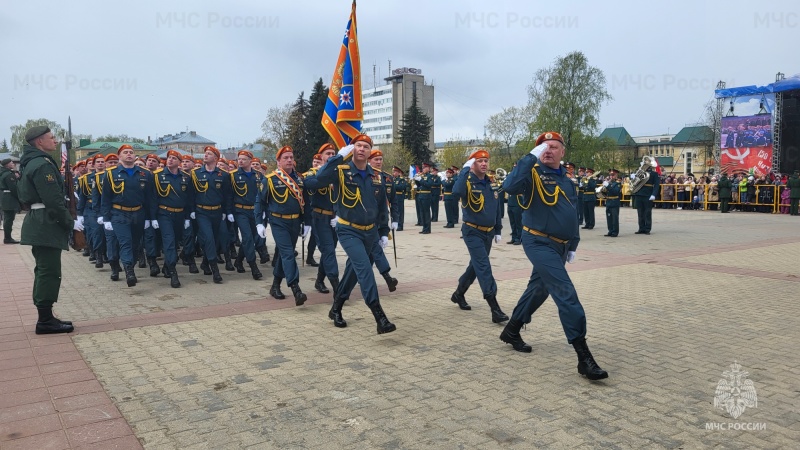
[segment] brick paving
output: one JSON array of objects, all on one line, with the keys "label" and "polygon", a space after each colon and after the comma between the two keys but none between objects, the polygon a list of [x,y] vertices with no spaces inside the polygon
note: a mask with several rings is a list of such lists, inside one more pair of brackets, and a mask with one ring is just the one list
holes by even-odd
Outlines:
[{"label": "brick paving", "polygon": [[[493,323],[476,283],[466,295],[474,310],[461,312],[448,298],[468,259],[458,230],[446,230],[434,223],[432,236],[419,236],[412,222],[398,236],[398,291],[390,294],[378,279],[384,310],[399,330],[378,337],[373,318],[356,291],[343,310],[350,327],[338,330],[328,321],[329,296],[311,292],[316,268],[301,268],[301,285],[311,295],[306,306],[296,308],[290,300],[278,301],[266,296],[271,277],[269,264],[261,266],[266,279],[256,282],[248,274],[224,273],[225,283],[219,286],[179,265],[183,289],[170,289],[165,278],[149,278],[145,269],[137,270],[141,282],[134,288],[108,281],[108,269],[97,270],[75,252],[64,253],[65,278],[56,313],[76,323],[75,334],[37,337],[32,331],[36,318],[30,299],[33,261],[28,247],[0,246],[0,448],[389,448],[642,448],[791,448],[800,438],[800,360],[794,350],[800,324],[798,251],[800,222],[785,215],[654,210],[653,235],[635,236],[635,211],[621,209],[621,238],[604,238],[602,209],[597,209],[597,229],[583,232],[576,264],[567,266],[587,312],[590,347],[601,366],[610,372],[610,379],[593,383],[577,376],[574,350],[566,343],[554,303],[546,302],[522,335],[535,348],[532,354],[516,353],[497,339],[502,327]],[[491,251],[501,306],[510,314],[531,269],[521,247],[501,244]],[[735,419],[713,405],[716,385],[736,360],[757,389],[758,404]],[[756,430],[706,429],[718,423],[762,427]]]}]

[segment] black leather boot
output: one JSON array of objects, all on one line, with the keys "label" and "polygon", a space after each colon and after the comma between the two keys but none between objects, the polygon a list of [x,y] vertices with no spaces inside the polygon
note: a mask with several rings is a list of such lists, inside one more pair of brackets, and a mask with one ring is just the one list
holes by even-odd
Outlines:
[{"label": "black leather boot", "polygon": [[232,267],[239,273],[245,273],[246,271],[243,265],[244,260],[244,256],[242,252],[241,254],[237,255],[235,262]]},{"label": "black leather boot", "polygon": [[[92,255],[88,247],[83,249],[82,256],[87,257],[95,257],[95,255]],[[6,240],[10,239],[10,236],[6,236],[5,239]],[[91,262],[91,259],[90,260]]]},{"label": "black leather boot", "polygon": [[272,285],[270,289],[269,293],[274,299],[282,300],[286,298],[284,294],[281,291],[280,287],[282,280],[282,278],[275,277]]},{"label": "black leather boot", "polygon": [[459,308],[463,310],[471,310],[471,306],[467,303],[465,298],[464,293],[457,288],[455,292],[452,294],[451,299],[452,302],[458,304]]},{"label": "black leather boot", "polygon": [[94,252],[95,256],[95,268],[99,269],[104,267],[103,258],[102,252],[98,250]]},{"label": "black leather boot", "polygon": [[146,259],[149,265],[150,269],[150,276],[152,277],[156,277],[160,275],[161,270],[156,260],[156,258],[152,257]]},{"label": "black leather boot", "polygon": [[89,257],[88,261],[91,262],[95,262],[96,260],[96,254],[87,247],[83,252],[83,256],[87,256]]},{"label": "black leather boot", "polygon": [[[243,266],[241,271],[238,270],[238,267],[235,267],[232,263],[232,254],[235,250],[230,250],[226,252],[224,256],[225,260],[225,270],[227,271],[231,271],[236,270],[240,273],[244,272]],[[237,255],[237,262],[239,261],[239,257]]]},{"label": "black leather boot", "polygon": [[383,311],[379,301],[369,305],[377,324],[377,334],[383,334],[395,331],[397,326],[390,322]]},{"label": "black leather boot", "polygon": [[[333,294],[334,299],[336,298],[336,294],[339,286],[339,280],[337,277],[333,276],[329,276],[328,279],[331,284],[331,291]],[[345,301],[344,299],[343,302]]]},{"label": "black leather boot", "polygon": [[163,264],[161,272],[164,278],[170,279],[171,277],[171,270],[167,264]]},{"label": "black leather boot", "polygon": [[141,268],[146,268],[147,266],[146,256],[143,250],[139,252],[138,259],[138,267]]},{"label": "black leather boot", "polygon": [[174,265],[168,269],[168,271],[170,275],[170,284],[172,288],[180,288],[181,284],[179,280],[175,265]]},{"label": "black leather boot", "polygon": [[290,285],[292,292],[295,299],[296,306],[301,306],[306,302],[307,298],[306,294],[303,293],[300,288],[298,282],[296,282]]},{"label": "black leather boot", "polygon": [[272,257],[271,262],[271,267],[275,267],[276,261],[279,256],[278,254],[278,250],[277,245],[275,251],[275,252]]},{"label": "black leather boot", "polygon": [[209,263],[210,267],[213,277],[213,283],[218,284],[222,283],[222,278],[219,271],[218,263],[215,261]]},{"label": "black leather boot", "polygon": [[38,319],[35,330],[35,334],[46,334],[69,333],[74,330],[74,326],[69,322],[63,322],[53,316],[52,311],[52,307],[37,307],[38,315]]},{"label": "black leather boot", "polygon": [[121,268],[118,260],[111,260],[109,263],[111,267],[111,272],[110,277],[111,281],[118,281],[119,279],[119,274],[121,270]]},{"label": "black leather boot", "polygon": [[270,261],[270,257],[266,247],[262,247],[264,248],[259,249],[258,252],[260,259],[260,264],[264,264]]},{"label": "black leather boot", "polygon": [[333,320],[334,325],[339,328],[346,328],[347,324],[342,315],[342,309],[344,302],[344,300],[334,297],[333,305],[328,315],[331,320]]},{"label": "black leather boot", "polygon": [[500,336],[500,340],[504,342],[512,345],[513,349],[519,352],[523,352],[528,353],[532,352],[532,347],[524,342],[521,337],[520,332],[522,325],[518,320],[511,319],[507,324]]},{"label": "black leather boot", "polygon": [[212,272],[209,265],[207,258],[203,257],[200,267],[201,270],[202,268],[204,276],[205,275],[212,275]]},{"label": "black leather boot", "polygon": [[319,271],[318,272],[314,287],[318,292],[325,294],[330,293],[330,292],[327,288],[324,282],[325,277],[323,272]]},{"label": "black leather boot", "polygon": [[134,268],[132,265],[126,265],[124,268],[125,273],[126,277],[127,286],[132,287],[136,285],[138,280],[137,279],[135,275]]},{"label": "black leather boot", "polygon": [[260,280],[262,277],[262,273],[261,273],[255,260],[252,262],[248,263],[250,267],[252,276],[254,280]]},{"label": "black leather boot", "polygon": [[485,298],[491,310],[492,318],[492,323],[501,323],[509,320],[508,316],[501,310],[495,295],[486,295]]},{"label": "black leather boot", "polygon": [[575,340],[574,340],[572,344],[578,356],[578,364],[577,368],[579,373],[591,380],[598,380],[608,378],[608,373],[599,367],[595,361],[586,343],[585,338],[580,338]]},{"label": "black leather boot", "polygon": [[199,273],[199,272],[198,268],[194,259],[194,257],[187,257],[188,263],[189,271],[191,274],[195,274]]},{"label": "black leather boot", "polygon": [[386,272],[381,274],[385,280],[389,289],[390,293],[395,291],[398,284],[398,280],[397,279],[390,276],[389,271]]}]

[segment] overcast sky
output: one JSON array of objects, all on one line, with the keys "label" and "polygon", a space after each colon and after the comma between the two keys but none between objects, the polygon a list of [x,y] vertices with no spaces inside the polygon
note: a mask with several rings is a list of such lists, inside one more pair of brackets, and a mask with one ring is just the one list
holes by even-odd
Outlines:
[{"label": "overcast sky", "polygon": [[[622,124],[634,136],[678,131],[685,124],[699,121],[719,79],[731,86],[773,83],[777,71],[790,75],[800,72],[796,48],[800,35],[800,14],[795,1],[560,1],[469,1],[359,0],[358,27],[364,87],[372,87],[374,62],[382,84],[391,67],[417,67],[435,87],[435,140],[481,137],[487,117],[509,106],[527,103],[526,87],[535,71],[572,51],[583,51],[590,63],[604,71],[612,101],[601,109],[601,125]],[[145,138],[191,129],[225,147],[249,143],[261,136],[261,125],[269,108],[293,101],[301,90],[307,94],[318,77],[328,86],[352,3],[348,0],[288,1],[227,0],[114,2],[90,0],[59,1],[3,0],[0,20],[0,139],[10,139],[10,126],[41,116],[65,125],[71,115],[74,133],[121,134]]]}]

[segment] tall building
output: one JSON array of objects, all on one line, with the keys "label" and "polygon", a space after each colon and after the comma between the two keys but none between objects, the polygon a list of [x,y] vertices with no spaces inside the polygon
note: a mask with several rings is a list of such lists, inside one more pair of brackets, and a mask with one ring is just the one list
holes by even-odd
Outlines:
[{"label": "tall building", "polygon": [[405,112],[411,105],[415,96],[419,107],[426,115],[432,119],[428,143],[432,154],[435,150],[433,121],[434,117],[434,86],[425,83],[421,69],[404,67],[392,70],[392,75],[384,79],[388,84],[363,91],[362,96],[364,111],[364,118],[361,129],[372,138],[376,145],[393,143],[399,141],[399,134]]}]

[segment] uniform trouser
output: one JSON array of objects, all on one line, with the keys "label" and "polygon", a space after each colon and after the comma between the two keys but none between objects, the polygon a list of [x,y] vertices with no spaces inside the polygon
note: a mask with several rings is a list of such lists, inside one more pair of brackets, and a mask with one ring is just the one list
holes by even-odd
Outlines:
[{"label": "uniform trouser", "polygon": [[306,253],[306,259],[308,260],[313,259],[313,254],[318,245],[317,244],[316,234],[313,232],[314,225],[312,220],[312,230],[309,236]]},{"label": "uniform trouser", "polygon": [[16,211],[12,210],[3,210],[3,221],[4,238],[7,240],[11,239],[12,228],[16,213]]},{"label": "uniform trouser", "polygon": [[619,233],[619,214],[620,206],[607,206],[606,211],[608,234],[616,237]]},{"label": "uniform trouser", "polygon": [[578,197],[578,204],[581,206],[575,209],[577,209],[577,213],[578,219],[579,224],[583,224],[584,220],[584,215],[583,202],[582,195]]},{"label": "uniform trouser", "polygon": [[183,212],[171,212],[163,210],[158,210],[157,219],[159,223],[159,229],[163,246],[164,256],[164,260],[166,267],[172,267],[177,264],[177,242],[183,236],[185,216]]},{"label": "uniform trouser", "polygon": [[586,336],[586,320],[584,310],[579,300],[574,286],[564,266],[568,250],[568,243],[560,244],[548,238],[533,235],[529,233],[523,233],[522,240],[523,248],[528,258],[534,266],[528,284],[512,314],[512,319],[525,324],[530,323],[532,315],[543,303],[551,295],[559,311],[559,316],[567,339],[570,344],[576,340]]},{"label": "uniform trouser", "polygon": [[359,230],[340,224],[336,228],[339,241],[348,257],[339,287],[335,294],[339,298],[348,298],[357,282],[360,286],[362,297],[368,306],[380,302],[376,283],[372,267],[374,261],[372,256],[374,247],[379,247],[377,230],[374,226],[371,230]]},{"label": "uniform trouser", "polygon": [[50,307],[57,302],[61,283],[61,256],[62,250],[59,248],[40,246],[32,246],[32,253],[35,260],[34,277],[34,282],[32,292],[33,302],[36,307]]},{"label": "uniform trouser", "polygon": [[202,248],[204,257],[210,262],[215,262],[217,259],[217,242],[228,238],[223,236],[221,232],[223,223],[220,219],[220,210],[208,211],[199,208],[196,212],[196,219],[198,227],[197,233],[198,241],[198,245]]},{"label": "uniform trouser", "polygon": [[637,196],[636,201],[636,205],[638,220],[639,231],[646,232],[650,232],[652,227],[652,202],[646,197]]},{"label": "uniform trouser", "polygon": [[[162,239],[160,235],[160,230],[156,230],[152,226],[144,230],[144,243],[145,251],[147,258],[156,258],[162,249]],[[158,226],[161,226],[160,222]]]},{"label": "uniform trouser", "polygon": [[584,212],[583,217],[585,222],[585,226],[592,229],[595,225],[595,202],[593,201],[583,202],[583,206]]},{"label": "uniform trouser", "polygon": [[372,247],[372,258],[374,262],[375,266],[378,270],[380,274],[388,273],[391,269],[391,267],[383,248],[381,248],[379,244]]},{"label": "uniform trouser", "polygon": [[798,204],[800,203],[800,199],[795,198],[791,198],[793,199],[790,199],[790,215],[798,215]]},{"label": "uniform trouser", "polygon": [[99,249],[95,244],[96,235],[100,233],[102,226],[97,224],[97,215],[88,207],[83,216],[84,218],[84,233],[87,245],[92,252]]},{"label": "uniform trouser", "polygon": [[103,233],[105,238],[106,250],[106,256],[109,261],[119,261],[120,257],[119,244],[115,231],[111,230],[111,231],[105,229],[103,225]]},{"label": "uniform trouser", "polygon": [[194,258],[195,250],[195,241],[197,224],[197,220],[190,220],[190,227],[186,228],[182,231],[182,255],[187,258]]},{"label": "uniform trouser", "polygon": [[509,220],[511,228],[511,235],[512,241],[516,242],[520,242],[521,238],[522,228],[522,207],[508,205],[508,212]]},{"label": "uniform trouser", "polygon": [[141,209],[134,212],[126,212],[117,210],[113,210],[111,220],[112,226],[117,238],[119,245],[119,258],[123,266],[132,266],[136,263],[144,233],[144,226],[145,216],[144,211]]},{"label": "uniform trouser", "polygon": [[299,235],[301,223],[300,218],[292,219],[284,219],[270,216],[270,226],[276,246],[278,256],[273,272],[274,277],[279,278],[285,278],[289,286],[299,281],[299,271],[295,257],[294,251]]},{"label": "uniform trouser", "polygon": [[398,194],[399,198],[395,201],[398,209],[398,226],[397,230],[402,232],[404,221],[404,199],[401,194]]},{"label": "uniform trouser", "polygon": [[258,237],[256,226],[255,217],[252,210],[241,210],[237,209],[234,213],[235,223],[241,235],[241,245],[240,249],[243,253],[247,262],[253,264],[256,260],[255,242]]},{"label": "uniform trouser", "polygon": [[420,196],[418,193],[414,198],[416,214],[417,222],[415,222],[419,225],[423,224],[422,223],[422,217],[420,203]]},{"label": "uniform trouser", "polygon": [[484,296],[492,295],[496,295],[497,291],[497,286],[493,276],[489,256],[491,249],[494,236],[494,230],[484,232],[463,223],[462,228],[463,240],[470,255],[470,261],[465,273],[458,279],[458,291],[462,293],[466,292],[477,277],[481,289]]},{"label": "uniform trouser", "polygon": [[720,201],[720,208],[721,212],[728,212],[729,210],[729,203],[730,199],[726,198],[721,198]]},{"label": "uniform trouser", "polygon": [[431,197],[431,221],[438,221],[439,212],[440,194],[432,192]]},{"label": "uniform trouser", "polygon": [[431,231],[431,198],[430,194],[418,194],[419,201],[420,221],[423,228],[422,231],[429,232]]},{"label": "uniform trouser", "polygon": [[[231,222],[227,220],[227,215],[223,215],[220,224],[220,236],[217,240],[216,245],[216,252],[211,253],[216,257],[221,253],[223,253],[228,250],[231,243],[235,242],[236,227],[235,222]],[[209,254],[204,256],[210,258]]]},{"label": "uniform trouser", "polygon": [[91,247],[94,251],[98,251],[105,254],[106,242],[104,225],[97,224],[97,215],[93,210],[91,213],[87,212],[84,216],[84,221],[88,228],[89,223],[93,224],[93,230],[91,233],[87,233],[87,240],[91,238]]},{"label": "uniform trouser", "polygon": [[447,224],[454,224],[458,223],[458,200],[452,195],[445,195],[444,206]]},{"label": "uniform trouser", "polygon": [[339,275],[338,264],[336,258],[336,251],[337,237],[335,229],[330,226],[330,220],[334,217],[314,212],[312,215],[312,232],[316,237],[317,244],[320,251],[320,267],[324,268],[324,273],[329,277],[334,277],[338,279]]}]

